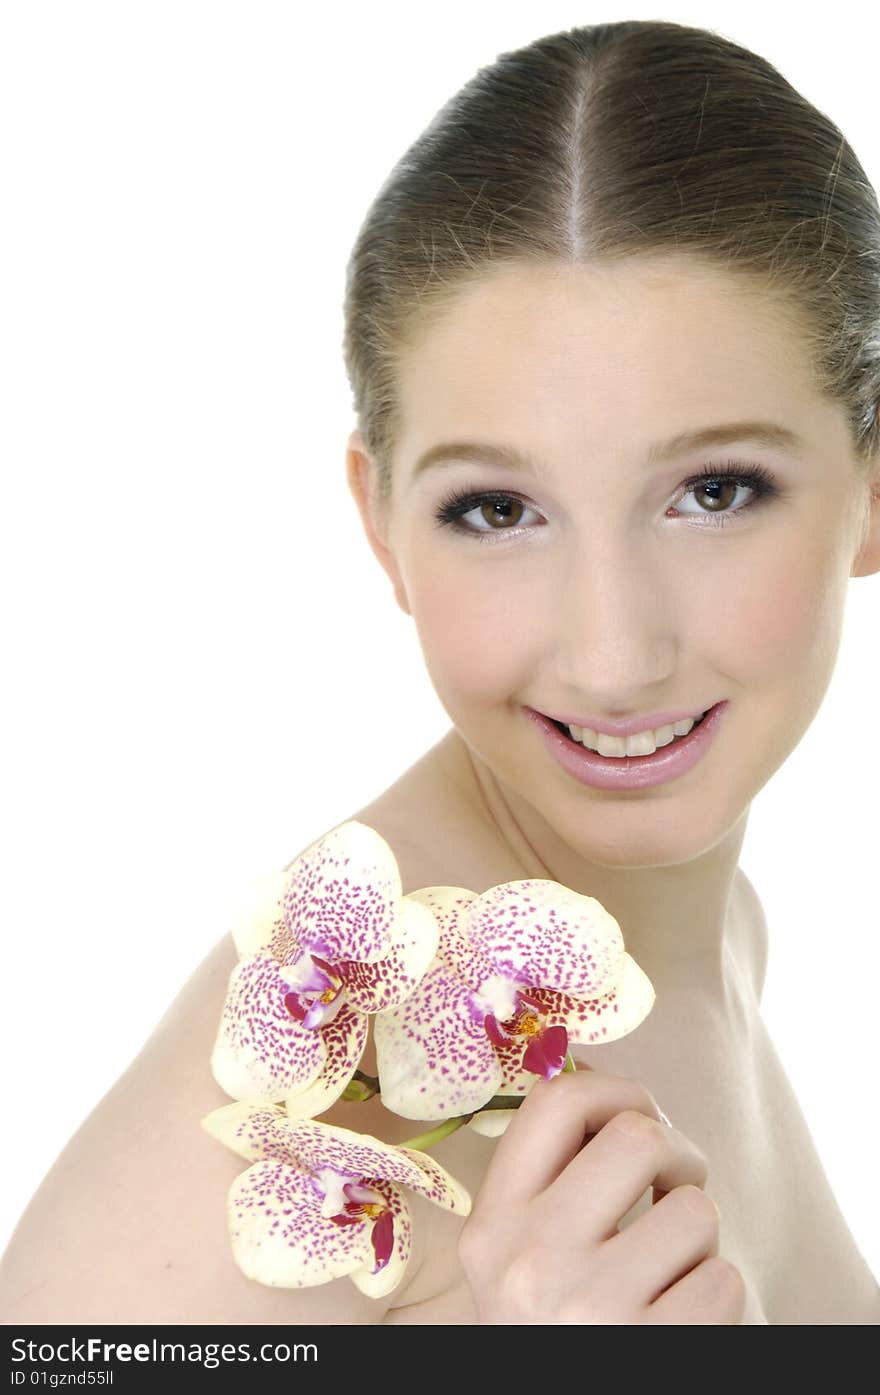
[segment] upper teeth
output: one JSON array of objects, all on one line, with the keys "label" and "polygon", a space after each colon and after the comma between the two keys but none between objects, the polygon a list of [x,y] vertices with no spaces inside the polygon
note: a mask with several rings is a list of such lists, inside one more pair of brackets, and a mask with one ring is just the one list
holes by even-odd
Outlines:
[{"label": "upper teeth", "polygon": [[602,755],[616,757],[651,754],[658,748],[670,743],[677,736],[685,736],[700,718],[683,719],[656,729],[645,730],[625,737],[619,737],[598,733],[591,729],[570,725],[568,729],[573,739]]}]

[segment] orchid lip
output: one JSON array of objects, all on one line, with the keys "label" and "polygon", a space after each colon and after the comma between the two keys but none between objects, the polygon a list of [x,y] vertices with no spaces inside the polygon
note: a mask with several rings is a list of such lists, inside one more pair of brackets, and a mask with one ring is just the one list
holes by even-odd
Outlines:
[{"label": "orchid lip", "polygon": [[648,714],[642,718],[617,720],[540,713],[548,718],[565,726],[575,726],[611,736],[623,737],[669,725],[681,720],[689,720],[698,721],[710,711],[711,707],[704,710],[680,709]]}]

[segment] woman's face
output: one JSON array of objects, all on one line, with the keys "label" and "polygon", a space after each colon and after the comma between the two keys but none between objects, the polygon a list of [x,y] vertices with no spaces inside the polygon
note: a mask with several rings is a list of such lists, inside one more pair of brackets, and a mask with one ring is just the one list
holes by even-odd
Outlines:
[{"label": "woman's face", "polygon": [[[687,860],[720,841],[800,740],[822,701],[837,655],[846,592],[867,517],[868,488],[851,452],[842,409],[815,394],[795,324],[768,300],[702,263],[657,257],[603,268],[504,268],[470,287],[404,358],[400,382],[404,427],[395,453],[392,501],[373,541],[417,630],[437,696],[472,751],[512,795],[528,802],[573,849],[603,865],[665,865]],[[673,709],[700,714],[721,701],[727,705],[711,743],[696,764],[676,777],[639,789],[606,789],[583,783],[559,763],[526,708],[545,714],[626,718]],[[771,423],[799,439],[789,446],[741,438],[703,447],[682,444],[659,455],[664,443],[684,433],[742,422]],[[768,485],[693,480],[705,465],[747,476],[759,466]],[[446,442],[481,446],[423,468],[419,458]],[[491,458],[501,445],[522,457],[520,468]],[[452,495],[502,495],[465,501],[452,522]]]}]

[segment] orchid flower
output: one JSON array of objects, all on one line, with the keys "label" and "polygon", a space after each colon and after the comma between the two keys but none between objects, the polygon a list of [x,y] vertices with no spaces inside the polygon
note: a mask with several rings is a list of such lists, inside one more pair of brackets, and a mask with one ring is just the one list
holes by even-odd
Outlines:
[{"label": "orchid flower", "polygon": [[234,1100],[285,1103],[289,1114],[303,1117],[324,1112],[339,1098],[354,1075],[366,1045],[369,1015],[396,1007],[412,992],[436,952],[439,930],[428,906],[403,895],[398,867],[390,846],[372,827],[349,819],[313,843],[287,868],[254,881],[232,931],[240,961],[232,971],[211,1062],[214,1079]]},{"label": "orchid flower", "polygon": [[598,901],[550,880],[532,879],[502,883],[479,895],[463,887],[431,886],[410,894],[432,912],[441,929],[437,955],[415,992],[400,1006],[376,1019],[374,1033],[383,1105],[406,1118],[433,1120],[476,1114],[471,1126],[487,1134],[501,1133],[512,1117],[511,1109],[478,1112],[495,1095],[525,1095],[538,1078],[550,1079],[562,1070],[571,1044],[589,1045],[618,1040],[639,1026],[654,1005],[654,990],[646,975],[625,951],[619,924]]},{"label": "orchid flower", "polygon": [[374,1137],[314,1121],[291,1120],[282,1106],[236,1102],[216,1109],[201,1121],[207,1131],[253,1163],[233,1182],[228,1199],[229,1230],[235,1261],[247,1277],[268,1285],[290,1288],[319,1285],[347,1274],[362,1293],[380,1298],[398,1286],[411,1251],[412,1225],[403,1187],[454,1213],[467,1216],[471,1206],[469,1194],[429,1154],[388,1144]]}]

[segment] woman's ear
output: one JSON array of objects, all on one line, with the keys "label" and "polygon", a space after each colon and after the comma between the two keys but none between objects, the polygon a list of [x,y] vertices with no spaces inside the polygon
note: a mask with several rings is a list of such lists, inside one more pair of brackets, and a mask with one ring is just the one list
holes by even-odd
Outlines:
[{"label": "woman's ear", "polygon": [[378,471],[367,451],[360,431],[356,429],[349,436],[346,453],[346,469],[348,485],[357,505],[370,547],[391,580],[398,605],[406,614],[411,615],[403,581],[394,555],[386,542],[387,518],[378,498]]},{"label": "woman's ear", "polygon": [[865,505],[859,549],[854,559],[851,571],[851,577],[867,576],[880,572],[880,461],[874,469],[870,482],[869,495]]}]

